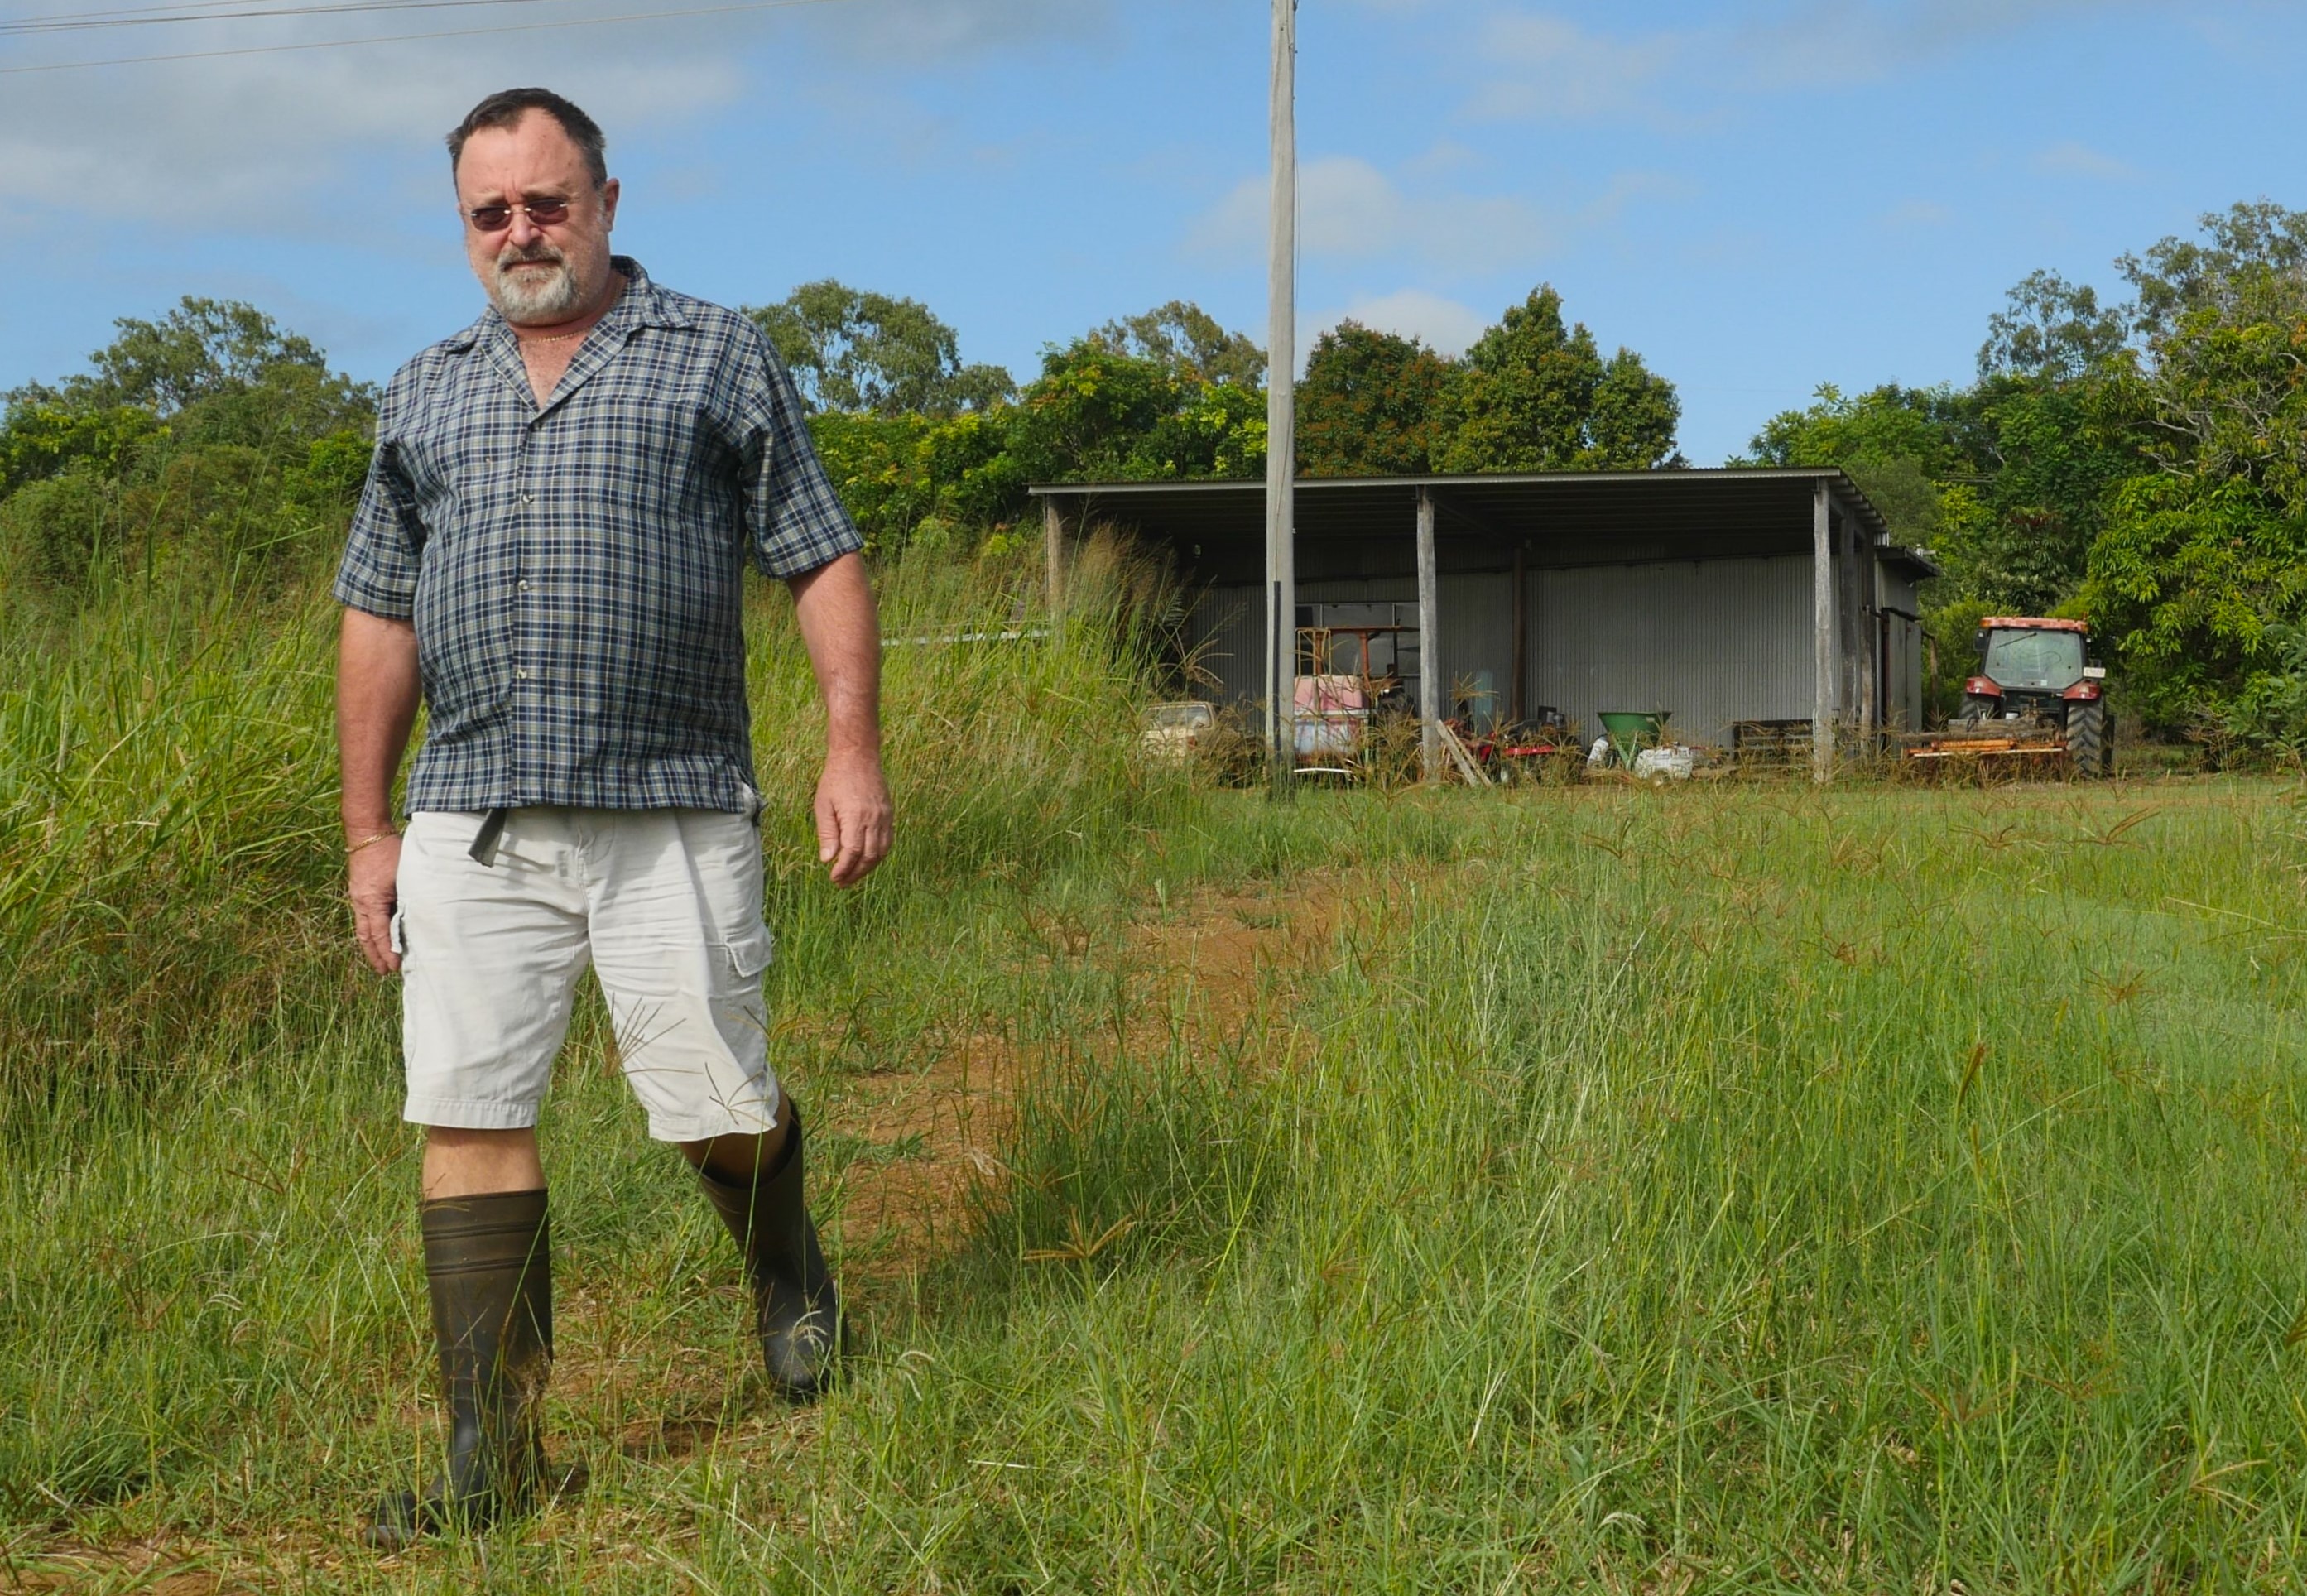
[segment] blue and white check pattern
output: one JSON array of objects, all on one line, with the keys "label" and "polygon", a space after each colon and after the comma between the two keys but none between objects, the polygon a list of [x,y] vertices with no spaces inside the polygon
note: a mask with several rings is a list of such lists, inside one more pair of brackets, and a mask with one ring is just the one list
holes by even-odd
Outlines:
[{"label": "blue and white check pattern", "polygon": [[414,620],[429,726],[408,784],[409,811],[469,811],[530,805],[743,811],[754,779],[740,604],[746,557],[775,579],[804,574],[862,545],[814,454],[796,392],[761,331],[741,315],[656,287],[631,259],[616,258],[629,287],[581,344],[546,407],[536,407],[512,331],[493,308],[467,330],[424,351],[396,373],[381,403],[374,457],[334,589],[341,604],[385,618]]}]

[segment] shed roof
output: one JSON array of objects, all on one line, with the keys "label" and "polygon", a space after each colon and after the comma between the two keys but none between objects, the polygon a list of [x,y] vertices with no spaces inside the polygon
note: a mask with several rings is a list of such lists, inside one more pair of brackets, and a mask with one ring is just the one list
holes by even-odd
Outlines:
[{"label": "shed roof", "polygon": [[[1300,579],[1399,573],[1410,568],[1417,496],[1424,489],[1436,497],[1438,560],[1445,571],[1495,570],[1510,564],[1517,550],[1533,565],[1610,564],[1809,552],[1814,487],[1824,482],[1839,515],[1854,518],[1872,545],[1888,545],[1888,524],[1840,468],[1725,468],[1622,471],[1299,478],[1294,489]],[[1174,546],[1186,568],[1214,583],[1263,579],[1265,501],[1263,481],[1036,484],[1029,492]]]}]

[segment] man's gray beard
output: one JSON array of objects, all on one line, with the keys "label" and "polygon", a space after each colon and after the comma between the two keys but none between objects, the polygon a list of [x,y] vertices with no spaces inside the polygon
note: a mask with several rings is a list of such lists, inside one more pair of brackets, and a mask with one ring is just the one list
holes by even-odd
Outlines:
[{"label": "man's gray beard", "polygon": [[522,324],[550,324],[572,318],[584,305],[583,287],[565,258],[556,252],[549,256],[530,256],[530,260],[550,260],[556,269],[539,281],[513,277],[507,269],[520,262],[499,258],[490,296],[506,322]]}]

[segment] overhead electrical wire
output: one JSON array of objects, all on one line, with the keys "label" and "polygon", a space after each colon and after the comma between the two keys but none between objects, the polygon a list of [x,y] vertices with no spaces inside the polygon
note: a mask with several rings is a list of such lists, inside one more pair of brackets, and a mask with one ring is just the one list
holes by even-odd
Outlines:
[{"label": "overhead electrical wire", "polygon": [[[0,77],[112,66],[189,61],[356,47],[364,46],[457,39],[709,16],[853,3],[849,0],[740,0],[736,3],[486,27],[279,44],[1,67]],[[435,4],[485,4],[490,0],[428,0]],[[411,4],[428,3],[425,0],[407,0]]]},{"label": "overhead electrical wire", "polygon": [[427,9],[460,9],[474,6],[568,3],[564,0],[322,0],[319,3],[288,4],[255,8],[215,9],[215,0],[196,0],[193,3],[134,8],[129,10],[0,21],[0,38],[234,20],[281,18]]}]

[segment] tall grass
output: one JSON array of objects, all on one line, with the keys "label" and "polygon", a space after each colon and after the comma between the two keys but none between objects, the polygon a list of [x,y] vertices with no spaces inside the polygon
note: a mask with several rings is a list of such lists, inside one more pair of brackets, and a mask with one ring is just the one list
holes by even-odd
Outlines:
[{"label": "tall grass", "polygon": [[[424,1315],[385,989],[338,973],[349,1002],[296,992],[313,1023],[258,1035],[253,1065],[186,1025],[160,1034],[167,1111],[79,1112],[20,1095],[0,1176],[0,1549],[18,1562],[149,1544],[267,1584],[450,1590],[2289,1590],[2307,1562],[2301,976],[2307,818],[2287,787],[2228,780],[2097,788],[1560,789],[1303,794],[1294,805],[1179,787],[1130,758],[1135,664],[1086,626],[1039,639],[892,650],[889,723],[906,841],[864,894],[825,888],[800,814],[815,734],[804,667],[772,594],[755,616],[764,786],[790,795],[771,845],[780,1066],[817,1112],[827,1221],[905,1146],[872,1138],[870,1084],[973,1049],[1012,1060],[1016,1102],[994,1179],[931,1216],[949,1244],[909,1269],[853,1234],[847,1267],[863,1349],[840,1393],[793,1414],[754,1384],[733,1258],[668,1156],[648,1146],[588,1008],[545,1122],[563,1302],[554,1445],[592,1468],[590,1490],[528,1525],[379,1566],[347,1544],[359,1506],[427,1437]],[[892,635],[1011,630],[1028,573],[921,567],[887,582]],[[1298,956],[1202,980],[1176,939],[1210,914],[1244,927],[1296,922]]]},{"label": "tall grass", "polygon": [[[151,1089],[196,1062],[203,1068],[327,1035],[354,1013],[373,1018],[382,991],[359,975],[344,931],[332,725],[334,606],[236,592],[228,582],[187,593],[128,579],[107,584],[67,620],[9,625],[0,636],[0,1098]],[[1146,658],[1135,634],[1111,624],[1141,578],[1126,552],[1101,543],[1085,561],[1069,620],[1051,629],[1022,564],[924,560],[882,573],[885,631],[927,642],[892,648],[888,665],[888,765],[905,822],[901,848],[871,892],[844,899],[819,889],[808,801],[823,749],[822,716],[788,600],[764,586],[749,605],[758,768],[773,823],[771,917],[785,937],[790,979],[813,981],[819,957],[833,958],[1001,862],[1028,872],[1105,848],[1176,800],[1183,787],[1135,760],[1132,726]],[[1007,633],[1012,640],[960,644],[943,639]]]}]

